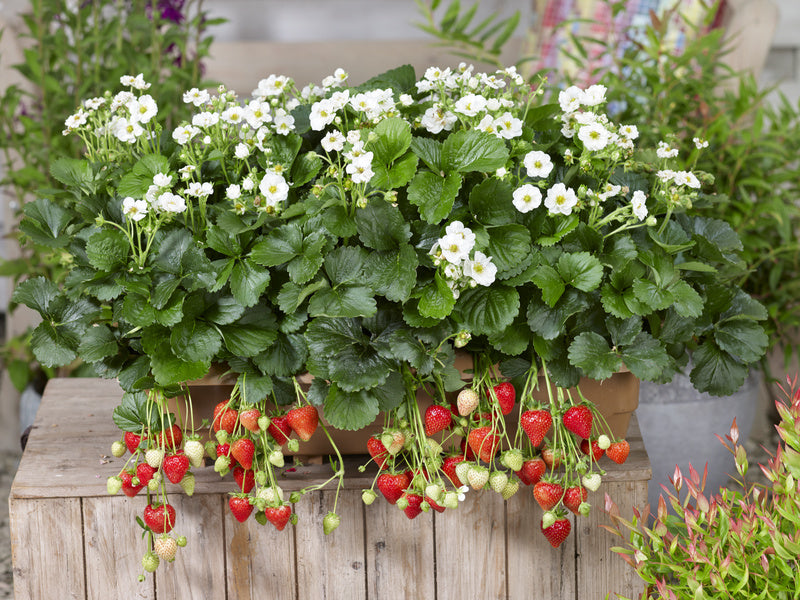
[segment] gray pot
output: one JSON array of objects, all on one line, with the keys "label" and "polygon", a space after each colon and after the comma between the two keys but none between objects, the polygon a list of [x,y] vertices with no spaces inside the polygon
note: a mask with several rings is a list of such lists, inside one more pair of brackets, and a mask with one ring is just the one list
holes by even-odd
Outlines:
[{"label": "gray pot", "polygon": [[736,473],[733,455],[723,446],[714,434],[728,435],[735,416],[740,433],[740,440],[746,440],[751,430],[757,406],[763,375],[760,370],[752,369],[743,386],[731,396],[720,397],[698,392],[692,385],[687,374],[679,373],[671,383],[663,385],[642,381],[640,385],[639,405],[636,412],[644,443],[651,462],[653,476],[648,489],[648,499],[651,509],[655,513],[659,495],[663,492],[661,484],[674,491],[669,482],[677,464],[687,478],[690,464],[702,475],[704,467],[708,463],[708,475],[706,483],[706,495],[712,495],[728,483],[730,473]]}]

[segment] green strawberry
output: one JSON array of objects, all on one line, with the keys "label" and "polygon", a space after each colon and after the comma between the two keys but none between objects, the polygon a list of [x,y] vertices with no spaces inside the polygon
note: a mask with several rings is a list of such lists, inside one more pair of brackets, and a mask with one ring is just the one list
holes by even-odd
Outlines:
[{"label": "green strawberry", "polygon": [[143,557],[142,562],[142,566],[145,571],[151,573],[156,571],[159,565],[160,561],[158,556],[156,553],[148,551]]},{"label": "green strawberry", "polygon": [[497,493],[502,494],[509,480],[508,476],[505,472],[501,471],[495,471],[490,474],[489,480],[489,484],[492,489]]},{"label": "green strawberry", "polygon": [[121,490],[122,486],[122,479],[118,476],[112,476],[107,479],[107,491],[109,495],[115,495]]},{"label": "green strawberry", "polygon": [[478,465],[472,465],[467,473],[467,480],[471,488],[475,490],[480,490],[486,485],[489,479],[489,472],[488,468]]},{"label": "green strawberry", "polygon": [[328,512],[323,519],[323,530],[325,535],[328,535],[334,531],[339,525],[341,521],[340,517],[336,513]]}]

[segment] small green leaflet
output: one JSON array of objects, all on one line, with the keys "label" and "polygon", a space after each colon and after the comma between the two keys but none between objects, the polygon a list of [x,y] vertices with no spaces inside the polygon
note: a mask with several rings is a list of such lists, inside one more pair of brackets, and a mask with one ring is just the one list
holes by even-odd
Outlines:
[{"label": "small green leaflet", "polygon": [[462,178],[459,173],[453,172],[444,177],[434,173],[424,171],[418,173],[408,187],[408,201],[419,208],[420,216],[429,223],[436,224],[449,215],[462,182]]},{"label": "small green leaflet", "polygon": [[509,156],[508,150],[503,140],[491,134],[474,129],[465,131],[459,131],[448,136],[442,147],[442,162],[447,171],[457,171],[462,173],[475,171],[492,172],[504,166]]}]

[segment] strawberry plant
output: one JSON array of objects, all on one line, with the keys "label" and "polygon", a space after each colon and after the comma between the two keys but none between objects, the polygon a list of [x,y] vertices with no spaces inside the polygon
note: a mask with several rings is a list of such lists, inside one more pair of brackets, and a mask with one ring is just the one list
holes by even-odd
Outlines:
[{"label": "strawberry plant", "polygon": [[800,477],[800,391],[796,377],[786,379],[785,398],[775,402],[781,421],[776,427],[782,441],[767,464],[759,466],[767,480],[766,484],[748,483],[747,474],[750,467],[745,448],[741,445],[735,419],[727,437],[716,436],[734,454],[738,477],[732,485],[712,496],[704,494],[705,476],[690,466],[688,478],[677,467],[672,481],[674,491],[666,490],[660,498],[654,515],[636,511],[631,521],[623,518],[613,500],[607,496],[605,504],[613,523],[607,529],[621,538],[623,545],[613,548],[637,573],[646,584],[642,599],[676,600],[680,598],[791,598],[800,594],[800,583],[796,575],[800,550],[796,535],[800,527],[800,506],[798,484]]}]

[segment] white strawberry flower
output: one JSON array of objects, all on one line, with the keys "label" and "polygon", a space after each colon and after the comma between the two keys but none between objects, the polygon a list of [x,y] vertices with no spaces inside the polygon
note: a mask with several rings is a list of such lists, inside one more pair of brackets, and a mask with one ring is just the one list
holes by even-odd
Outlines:
[{"label": "white strawberry flower", "polygon": [[289,186],[281,174],[268,170],[262,179],[259,185],[259,190],[265,199],[267,206],[275,206],[279,203],[287,199],[289,190]]},{"label": "white strawberry flower", "polygon": [[210,94],[205,90],[200,90],[195,87],[184,93],[182,98],[184,103],[189,104],[193,104],[196,108],[204,104],[210,100]]},{"label": "white strawberry flower", "polygon": [[321,141],[321,145],[326,152],[340,151],[344,148],[345,138],[341,132],[337,130],[333,130],[326,134]]},{"label": "white strawberry flower", "polygon": [[123,117],[115,117],[110,124],[112,134],[119,140],[126,143],[134,143],[140,135],[145,131],[138,122],[129,120]]},{"label": "white strawberry flower", "polygon": [[605,96],[607,89],[605,85],[595,84],[586,89],[583,93],[582,102],[584,106],[596,106],[604,102],[605,102]]},{"label": "white strawberry flower", "polygon": [[234,155],[237,159],[242,160],[246,159],[250,154],[250,148],[247,144],[243,143],[238,143],[234,149]]},{"label": "white strawberry flower", "polygon": [[635,216],[641,221],[647,217],[648,213],[646,205],[646,196],[644,192],[640,190],[635,190],[631,200],[632,209]]},{"label": "white strawberry flower", "polygon": [[465,259],[463,267],[464,275],[471,278],[475,282],[480,285],[489,287],[495,281],[497,270],[497,266],[492,263],[492,259],[479,251],[476,251],[472,259]]},{"label": "white strawberry flower", "polygon": [[172,176],[162,173],[157,173],[153,178],[153,185],[157,186],[160,188],[165,188],[171,185],[172,180]]},{"label": "white strawberry flower", "polygon": [[288,86],[290,81],[288,77],[271,74],[268,78],[260,80],[256,89],[252,93],[252,97],[263,100],[268,97],[274,97],[282,95]]},{"label": "white strawberry flower", "polygon": [[486,106],[486,98],[483,96],[469,93],[463,96],[456,101],[454,107],[455,112],[457,112],[466,116],[476,116],[485,110]]},{"label": "white strawberry flower", "polygon": [[309,117],[311,128],[316,131],[321,131],[328,125],[332,123],[336,115],[337,108],[330,99],[324,99],[313,104],[311,110]]},{"label": "white strawberry flower", "polygon": [[176,143],[180,145],[184,145],[197,135],[200,131],[196,126],[185,124],[178,127],[173,131],[172,136]]},{"label": "white strawberry flower", "polygon": [[159,209],[165,212],[178,214],[185,211],[187,207],[183,197],[169,192],[165,192],[159,196],[157,201]]},{"label": "white strawberry flower", "polygon": [[529,177],[534,177],[547,178],[553,169],[553,164],[551,158],[547,153],[540,151],[532,151],[527,153],[523,159],[523,164]]},{"label": "white strawberry flower", "polygon": [[578,110],[583,102],[584,96],[584,92],[576,86],[571,86],[566,89],[561,91],[559,94],[558,99],[561,110],[566,113]]},{"label": "white strawberry flower", "polygon": [[551,214],[560,214],[567,215],[571,214],[572,210],[577,204],[577,197],[575,193],[571,188],[567,188],[563,183],[557,183],[548,190],[544,203]]},{"label": "white strawberry flower", "polygon": [[439,240],[439,244],[442,255],[448,262],[459,266],[464,260],[468,258],[469,254],[475,242],[471,242],[458,232],[453,234],[448,234]]},{"label": "white strawberry flower", "polygon": [[146,215],[148,211],[148,204],[146,200],[139,199],[135,199],[131,197],[125,197],[123,203],[122,212],[127,218],[135,222],[142,220]]},{"label": "white strawberry flower", "polygon": [[154,99],[149,95],[143,95],[138,98],[132,100],[126,104],[131,116],[131,119],[141,123],[148,123],[157,113],[157,105]]},{"label": "white strawberry flower", "polygon": [[287,135],[295,130],[295,120],[293,116],[288,114],[284,109],[278,109],[275,113],[273,123],[276,133],[283,135]]},{"label": "white strawberry flower", "polygon": [[542,201],[542,194],[539,188],[531,184],[525,184],[514,190],[512,203],[517,210],[522,213],[526,213],[540,206]]},{"label": "white strawberry flower", "polygon": [[497,132],[497,136],[503,139],[512,139],[522,135],[522,121],[514,116],[508,111],[493,121]]},{"label": "white strawberry flower", "polygon": [[610,132],[602,125],[598,123],[594,123],[581,126],[578,131],[578,137],[583,143],[585,149],[592,151],[597,151],[601,150],[607,146],[611,138]]},{"label": "white strawberry flower", "polygon": [[629,140],[633,140],[639,138],[639,132],[637,126],[633,125],[624,125],[619,128],[619,135]]}]

